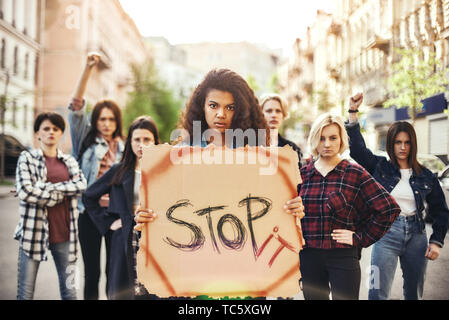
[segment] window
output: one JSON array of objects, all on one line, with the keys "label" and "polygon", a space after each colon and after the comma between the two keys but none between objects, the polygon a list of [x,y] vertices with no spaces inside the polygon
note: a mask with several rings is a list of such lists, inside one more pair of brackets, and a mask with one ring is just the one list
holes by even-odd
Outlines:
[{"label": "window", "polygon": [[19,47],[15,46],[14,51],[14,57],[13,74],[16,75],[17,75],[18,71],[18,48]]},{"label": "window", "polygon": [[28,79],[29,67],[29,53],[26,53],[25,57],[24,74],[24,79]]},{"label": "window", "polygon": [[28,120],[28,106],[25,104],[23,107],[23,128],[26,129]]},{"label": "window", "polygon": [[12,126],[16,127],[17,123],[16,121],[17,109],[17,103],[16,99],[13,100],[12,109]]},{"label": "window", "polygon": [[15,22],[16,14],[16,1],[12,1],[12,26],[15,27],[16,25],[16,20]]},{"label": "window", "polygon": [[5,67],[5,62],[6,54],[5,56],[6,48],[6,43],[5,39],[2,39],[1,44],[0,61],[0,66],[3,70]]}]

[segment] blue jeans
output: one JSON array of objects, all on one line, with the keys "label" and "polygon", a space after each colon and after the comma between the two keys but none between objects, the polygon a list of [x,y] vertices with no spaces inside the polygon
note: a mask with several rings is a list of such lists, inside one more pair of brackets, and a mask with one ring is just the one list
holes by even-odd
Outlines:
[{"label": "blue jeans", "polygon": [[[49,248],[52,254],[57,270],[59,281],[59,287],[62,300],[76,300],[76,295],[75,276],[76,264],[68,262],[69,252],[69,242],[65,242],[61,243],[50,244]],[[33,260],[25,254],[21,247],[19,247],[18,270],[18,283],[17,300],[29,300],[33,299],[36,279],[40,263],[40,261]]]},{"label": "blue jeans", "polygon": [[388,232],[377,242],[373,246],[371,260],[372,281],[368,296],[368,300],[385,300],[389,299],[391,288],[399,258],[400,264],[403,274],[403,292],[405,300],[417,300],[422,299],[423,293],[423,289],[427,264],[427,258],[425,258],[425,253],[428,246],[426,231],[422,230],[416,215],[411,217],[398,216]]}]

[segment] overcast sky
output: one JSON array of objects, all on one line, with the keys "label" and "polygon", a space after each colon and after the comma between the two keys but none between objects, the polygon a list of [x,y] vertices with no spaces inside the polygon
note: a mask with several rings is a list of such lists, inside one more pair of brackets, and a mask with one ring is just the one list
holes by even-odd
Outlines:
[{"label": "overcast sky", "polygon": [[164,36],[171,44],[188,43],[206,41],[229,42],[247,41],[254,43],[261,43],[271,48],[282,48],[289,51],[296,37],[304,37],[307,26],[313,23],[317,9],[323,9],[328,12],[335,6],[336,0],[187,0],[119,0],[125,10],[135,22],[138,28],[143,36]]}]

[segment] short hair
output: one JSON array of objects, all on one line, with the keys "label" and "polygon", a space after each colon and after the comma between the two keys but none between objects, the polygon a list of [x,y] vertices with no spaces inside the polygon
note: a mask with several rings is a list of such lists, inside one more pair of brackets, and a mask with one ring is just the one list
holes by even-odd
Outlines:
[{"label": "short hair", "polygon": [[408,164],[413,170],[419,174],[422,172],[422,167],[419,163],[417,159],[417,139],[415,130],[411,124],[405,121],[399,121],[392,124],[389,128],[387,133],[386,144],[386,150],[389,156],[391,162],[395,165],[399,167],[394,151],[394,146],[396,137],[400,132],[404,132],[408,134],[410,141],[410,152],[408,158]]},{"label": "short hair", "polygon": [[341,154],[348,149],[349,145],[349,141],[347,133],[345,127],[343,119],[339,116],[330,114],[331,113],[326,113],[321,115],[316,119],[312,125],[310,133],[308,139],[308,144],[310,151],[315,158],[319,156],[318,155],[317,148],[319,144],[323,128],[333,124],[336,124],[339,128],[341,143],[339,153]]},{"label": "short hair", "polygon": [[288,115],[288,107],[286,102],[279,94],[273,93],[265,93],[267,94],[263,94],[260,98],[260,104],[263,111],[264,105],[265,103],[271,100],[273,100],[279,102],[282,112],[284,120]]},{"label": "short hair", "polygon": [[65,122],[62,116],[57,113],[53,112],[44,112],[39,114],[38,115],[34,122],[34,132],[35,134],[39,130],[41,125],[45,120],[49,120],[52,124],[59,128],[63,133],[65,129]]}]

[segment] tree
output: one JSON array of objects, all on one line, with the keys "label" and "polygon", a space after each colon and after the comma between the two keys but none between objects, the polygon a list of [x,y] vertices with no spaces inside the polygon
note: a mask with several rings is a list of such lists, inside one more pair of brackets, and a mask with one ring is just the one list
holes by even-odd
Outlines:
[{"label": "tree", "polygon": [[326,84],[322,89],[318,90],[312,92],[311,98],[312,104],[316,104],[317,107],[319,111],[324,112],[328,112],[329,110],[335,106],[335,104],[331,102],[329,89],[328,88]]},{"label": "tree", "polygon": [[279,82],[279,78],[277,74],[275,73],[273,73],[268,83],[268,87],[271,92],[275,93],[279,93],[279,86],[280,88]]},{"label": "tree", "polygon": [[384,103],[384,107],[389,107],[395,105],[400,107],[404,106],[408,106],[409,115],[414,124],[417,114],[422,111],[422,106],[421,100],[428,97],[445,91],[449,85],[449,68],[443,68],[440,61],[436,57],[434,52],[429,51],[427,57],[422,50],[416,49],[395,49],[395,52],[400,55],[400,60],[392,65],[392,72],[387,81],[390,89],[390,98]]},{"label": "tree", "polygon": [[283,135],[284,135],[287,130],[290,129],[294,129],[297,123],[302,121],[303,119],[303,115],[299,112],[297,108],[290,108],[288,116],[284,121],[281,128],[279,129],[279,133]]},{"label": "tree", "polygon": [[133,91],[129,93],[129,98],[124,111],[123,121],[126,129],[135,118],[142,115],[149,115],[154,119],[158,127],[161,142],[170,142],[170,133],[175,129],[181,107],[181,102],[175,98],[173,93],[160,78],[157,73],[153,62],[149,61],[141,65],[132,65],[131,68],[133,76]]},{"label": "tree", "polygon": [[249,86],[254,92],[256,95],[256,96],[258,95],[261,88],[260,87],[257,82],[256,78],[251,74],[249,74],[246,80]]}]

